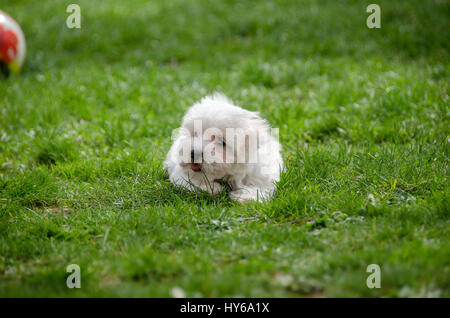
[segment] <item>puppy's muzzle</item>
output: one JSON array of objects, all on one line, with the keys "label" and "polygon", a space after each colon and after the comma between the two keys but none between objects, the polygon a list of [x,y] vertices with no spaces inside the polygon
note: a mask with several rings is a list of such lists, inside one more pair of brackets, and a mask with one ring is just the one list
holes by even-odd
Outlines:
[{"label": "puppy's muzzle", "polygon": [[201,165],[203,158],[203,152],[201,151],[195,151],[194,149],[192,150],[191,151],[191,169],[196,172],[197,172],[201,171]]},{"label": "puppy's muzzle", "polygon": [[203,152],[201,151],[191,150],[191,162],[194,163],[202,163],[203,157]]}]

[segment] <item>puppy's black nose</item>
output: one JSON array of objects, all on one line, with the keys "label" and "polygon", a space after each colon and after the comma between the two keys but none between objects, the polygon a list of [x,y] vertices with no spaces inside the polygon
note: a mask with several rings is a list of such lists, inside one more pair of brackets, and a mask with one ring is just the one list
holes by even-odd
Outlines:
[{"label": "puppy's black nose", "polygon": [[203,158],[203,153],[200,151],[191,150],[191,162],[194,163],[201,163]]}]

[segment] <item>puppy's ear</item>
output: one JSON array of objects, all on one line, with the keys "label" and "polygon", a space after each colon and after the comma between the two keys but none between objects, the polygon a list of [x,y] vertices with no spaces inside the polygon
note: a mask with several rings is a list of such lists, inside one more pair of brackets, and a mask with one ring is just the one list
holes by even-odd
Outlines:
[{"label": "puppy's ear", "polygon": [[183,127],[179,127],[181,128],[174,129],[172,132],[172,136],[171,134],[172,141],[174,141],[179,138],[182,137],[190,137],[191,135],[189,130]]},{"label": "puppy's ear", "polygon": [[259,137],[258,130],[257,130],[253,128],[247,128],[245,132],[245,144],[246,162],[249,163],[257,163],[257,156],[259,145]]},{"label": "puppy's ear", "polygon": [[237,163],[256,163],[257,159],[258,145],[258,131],[252,128],[247,128],[243,129],[241,128],[237,128],[235,133],[236,135],[236,141],[235,150],[236,152],[235,157]]}]

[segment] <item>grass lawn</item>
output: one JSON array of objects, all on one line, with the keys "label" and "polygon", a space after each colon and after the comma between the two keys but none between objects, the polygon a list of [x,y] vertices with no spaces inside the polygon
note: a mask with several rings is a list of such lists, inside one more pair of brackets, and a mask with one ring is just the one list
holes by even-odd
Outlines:
[{"label": "grass lawn", "polygon": [[[168,297],[183,293],[188,297],[303,297],[362,296],[369,297],[450,296],[449,127],[450,29],[448,0],[377,0],[381,8],[381,29],[366,28],[366,6],[374,1],[219,1],[161,1],[81,0],[82,29],[66,28],[66,6],[72,2],[51,0],[31,1],[5,0],[0,7],[19,21],[27,38],[28,52],[26,64],[20,77],[0,80],[0,297],[20,296],[65,297]],[[178,127],[185,110],[198,99],[216,90],[223,92],[244,108],[260,112],[273,126],[279,128],[286,168],[273,201],[243,205],[229,201],[225,192],[217,197],[191,193],[173,186],[161,165],[170,145],[172,130]],[[81,269],[81,289],[66,288],[66,266],[77,263]],[[381,288],[369,289],[366,284],[368,264],[378,264],[381,269]]]}]

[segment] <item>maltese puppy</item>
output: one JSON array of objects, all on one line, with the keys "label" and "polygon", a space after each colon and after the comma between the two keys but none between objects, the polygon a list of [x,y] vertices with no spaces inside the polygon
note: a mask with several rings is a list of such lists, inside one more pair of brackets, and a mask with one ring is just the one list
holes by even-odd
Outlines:
[{"label": "maltese puppy", "polygon": [[181,127],[175,132],[173,144],[168,152],[164,165],[168,172],[170,181],[191,191],[203,190],[213,194],[219,193],[224,187],[231,188],[229,195],[231,199],[239,202],[267,200],[273,195],[283,167],[283,161],[280,153],[281,147],[277,139],[273,136],[272,131],[278,132],[278,129],[271,129],[268,123],[255,112],[251,112],[234,105],[232,101],[223,95],[217,93],[213,95],[205,97],[188,109],[182,121]]}]

